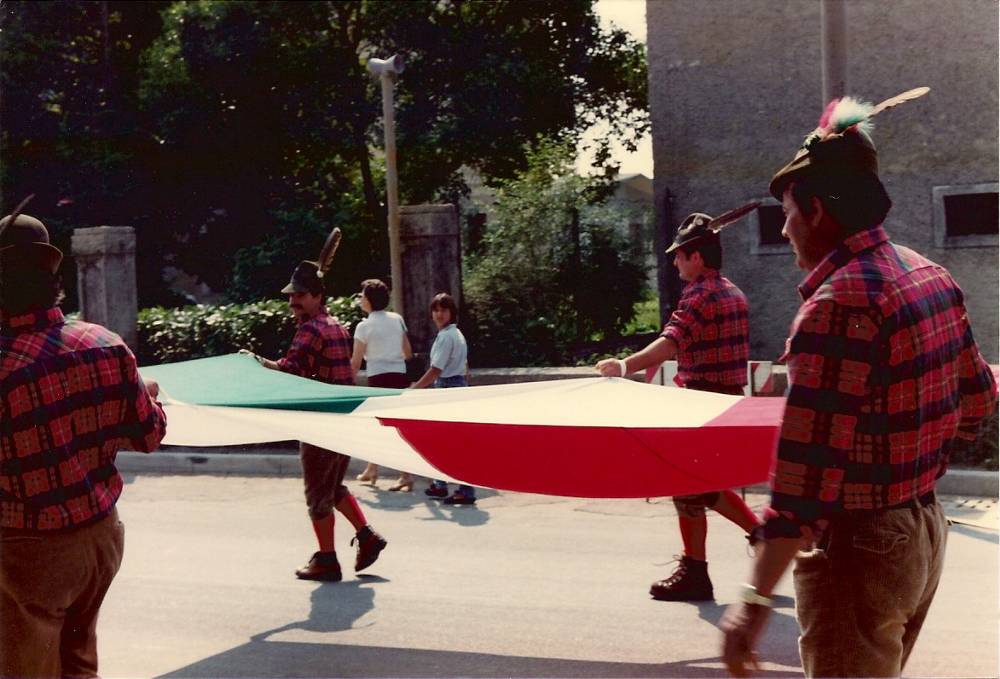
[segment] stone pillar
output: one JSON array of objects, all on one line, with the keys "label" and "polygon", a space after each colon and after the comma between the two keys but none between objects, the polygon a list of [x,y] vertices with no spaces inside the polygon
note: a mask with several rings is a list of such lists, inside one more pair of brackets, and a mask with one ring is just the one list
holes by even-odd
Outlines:
[{"label": "stone pillar", "polygon": [[79,306],[83,320],[102,325],[120,335],[134,352],[137,348],[137,293],[135,260],[136,242],[134,228],[125,226],[102,226],[91,228],[75,229],[72,236],[72,253],[77,264]]},{"label": "stone pillar", "polygon": [[428,353],[437,330],[430,317],[429,305],[433,297],[440,292],[448,292],[453,296],[462,311],[461,280],[461,247],[458,214],[454,204],[432,205],[400,206],[400,234],[403,270],[403,292],[405,318],[414,352]]}]

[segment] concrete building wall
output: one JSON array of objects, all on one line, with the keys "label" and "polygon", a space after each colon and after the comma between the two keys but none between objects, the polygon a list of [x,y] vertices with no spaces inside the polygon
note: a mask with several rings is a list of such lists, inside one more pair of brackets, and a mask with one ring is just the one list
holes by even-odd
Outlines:
[{"label": "concrete building wall", "polygon": [[[813,0],[647,0],[647,20],[658,249],[660,253],[685,215],[698,210],[716,214],[751,199],[766,197],[769,177],[792,156],[821,113],[820,3]],[[847,3],[848,45],[848,92],[875,102],[915,86],[931,86],[930,95],[880,115],[872,135],[880,154],[881,175],[895,204],[885,225],[896,242],[913,248],[948,268],[966,291],[969,314],[985,357],[993,363],[998,359],[998,261],[995,235],[976,247],[945,248],[934,244],[932,195],[936,186],[998,182],[997,130],[998,10],[994,0],[966,0],[943,3],[926,0],[853,0]],[[750,296],[753,359],[771,359],[779,354],[799,301],[795,287],[804,274],[796,268],[790,250],[754,255],[756,237],[749,219],[724,231],[725,273]],[[661,290],[678,286],[667,261],[660,260]]]}]

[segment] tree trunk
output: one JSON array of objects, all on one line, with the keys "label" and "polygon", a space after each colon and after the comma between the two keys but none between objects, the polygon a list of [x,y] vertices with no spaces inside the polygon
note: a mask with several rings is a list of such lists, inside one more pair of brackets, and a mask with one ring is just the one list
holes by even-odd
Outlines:
[{"label": "tree trunk", "polygon": [[574,305],[575,327],[575,339],[577,343],[582,342],[584,338],[581,304],[582,285],[581,278],[580,218],[578,209],[574,207],[571,211],[570,232],[570,239],[572,250],[570,264]]}]

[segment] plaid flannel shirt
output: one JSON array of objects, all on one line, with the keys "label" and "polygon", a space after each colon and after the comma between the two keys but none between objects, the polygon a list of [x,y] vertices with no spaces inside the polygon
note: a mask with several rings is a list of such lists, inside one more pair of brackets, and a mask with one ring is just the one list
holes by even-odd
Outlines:
[{"label": "plaid flannel shirt", "polygon": [[740,289],[716,271],[709,269],[685,287],[676,309],[660,335],[674,341],[678,348],[678,382],[682,384],[704,382],[733,386],[747,385],[747,363],[749,356],[749,324],[747,299]]},{"label": "plaid flannel shirt", "polygon": [[160,405],[149,396],[140,378],[133,355],[118,336],[101,326],[76,321],[66,322],[59,307],[8,318],[0,329],[0,527],[36,531],[65,530],[88,524],[110,514],[124,485],[115,465],[116,451],[125,448],[149,452],[157,448],[165,433],[166,418]]},{"label": "plaid flannel shirt", "polygon": [[285,357],[277,361],[280,370],[293,374],[331,384],[355,384],[350,361],[352,348],[351,337],[335,318],[331,317],[324,307],[316,316],[300,324]]},{"label": "plaid flannel shirt", "polygon": [[765,514],[764,537],[818,538],[833,515],[846,510],[871,510],[894,506],[933,490],[937,479],[945,473],[954,437],[974,437],[980,422],[996,405],[996,383],[973,338],[960,288],[945,269],[909,249],[891,243],[881,226],[849,236],[808,275],[799,288],[803,303],[793,323],[784,358],[788,366],[789,388],[772,481],[772,502]]}]

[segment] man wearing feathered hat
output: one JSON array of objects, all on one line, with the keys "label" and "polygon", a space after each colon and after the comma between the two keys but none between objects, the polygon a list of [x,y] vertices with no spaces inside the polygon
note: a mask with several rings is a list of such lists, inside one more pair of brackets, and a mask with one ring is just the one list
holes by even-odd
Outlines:
[{"label": "man wearing feathered hat", "polygon": [[115,507],[124,483],[114,463],[120,447],[149,452],[157,448],[165,433],[165,414],[156,399],[158,386],[140,379],[134,357],[120,337],[98,325],[65,319],[59,307],[62,295],[58,270],[63,254],[49,242],[48,230],[39,219],[18,213],[27,201],[0,222],[0,622],[0,676],[97,676],[98,664],[95,629],[102,601],[122,561],[125,534]]},{"label": "man wearing feathered hat", "polygon": [[874,106],[845,97],[831,103],[792,161],[774,175],[769,191],[782,202],[786,221],[782,232],[791,242],[798,266],[808,273],[798,289],[803,300],[786,345],[789,387],[772,480],[772,500],[760,530],[757,557],[741,603],[731,606],[723,620],[725,663],[732,674],[742,677],[756,661],[754,649],[767,620],[774,586],[793,560],[800,652],[806,676],[900,676],[929,609],[941,575],[946,541],[946,520],[935,495],[935,481],[945,472],[954,438],[974,438],[980,422],[996,405],[996,383],[973,338],[961,290],[945,269],[909,249],[892,243],[882,225],[892,203],[879,177],[877,152],[867,129],[871,116],[928,91],[920,87]]},{"label": "man wearing feathered hat", "polygon": [[[736,221],[758,205],[752,203],[715,218],[703,213],[693,213],[684,220],[666,254],[674,253],[674,264],[687,285],[661,336],[641,351],[625,359],[606,359],[596,364],[596,370],[606,377],[623,377],[631,373],[657,366],[668,360],[678,359],[678,378],[685,388],[742,396],[747,380],[746,366],[749,353],[749,324],[747,299],[738,287],[721,275],[722,251],[719,229]],[[707,529],[706,506],[714,509],[748,533],[759,524],[759,520],[736,492],[725,490],[674,498],[683,545],[683,553],[674,572],[668,578],[653,583],[649,592],[654,599],[669,601],[701,601],[714,599],[713,586],[708,574],[706,551]]]},{"label": "man wearing feathered hat", "polygon": [[[286,356],[277,361],[256,357],[263,366],[331,384],[354,384],[351,362],[352,339],[337,319],[329,315],[326,309],[324,276],[331,262],[340,237],[340,229],[335,229],[322,250],[318,261],[302,261],[295,269],[288,284],[281,292],[288,295],[289,307],[295,317],[298,327]],[[334,531],[335,523],[334,508],[344,515],[356,530],[357,551],[354,569],[359,572],[373,564],[387,544],[386,540],[372,529],[356,499],[343,482],[350,457],[300,441],[300,454],[304,476],[306,503],[319,548],[312,556],[306,565],[296,571],[297,578],[309,580],[340,581],[343,574],[335,551]]]}]

